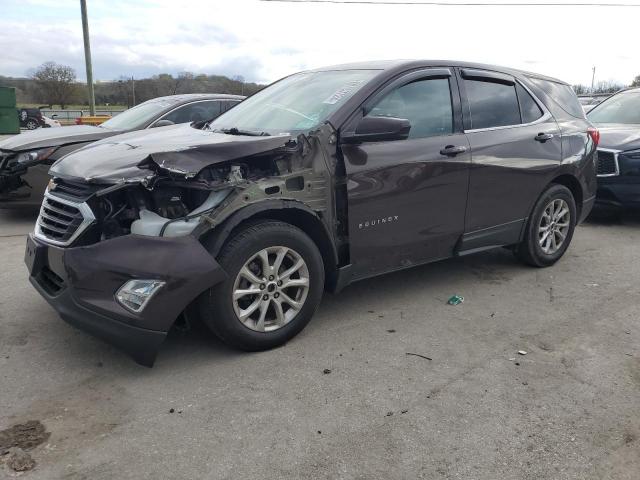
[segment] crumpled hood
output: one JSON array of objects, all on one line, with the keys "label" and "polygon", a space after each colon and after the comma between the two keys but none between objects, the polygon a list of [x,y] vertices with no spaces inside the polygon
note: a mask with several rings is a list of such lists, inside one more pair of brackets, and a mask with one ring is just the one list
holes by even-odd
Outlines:
[{"label": "crumpled hood", "polygon": [[595,124],[599,131],[601,136],[599,144],[599,147],[604,148],[625,151],[627,150],[640,149],[640,125],[618,124]]},{"label": "crumpled hood", "polygon": [[0,150],[21,151],[85,142],[89,142],[98,140],[121,133],[121,131],[87,125],[76,125],[57,128],[42,128],[35,130],[22,133],[0,141]]},{"label": "crumpled hood", "polygon": [[163,169],[189,177],[194,176],[207,166],[222,162],[271,151],[284,146],[291,139],[291,135],[266,136],[262,137],[230,135],[192,128],[188,123],[127,133],[93,143],[73,152],[54,163],[50,171],[53,176],[74,179],[97,183],[113,183],[142,180],[150,174],[149,170],[138,165],[148,157]]}]

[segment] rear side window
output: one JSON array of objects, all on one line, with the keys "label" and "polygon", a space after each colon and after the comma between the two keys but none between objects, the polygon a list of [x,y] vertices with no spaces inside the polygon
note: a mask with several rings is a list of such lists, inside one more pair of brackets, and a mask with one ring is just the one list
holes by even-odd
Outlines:
[{"label": "rear side window", "polygon": [[211,120],[220,115],[221,111],[221,101],[204,101],[185,105],[168,114],[162,118],[171,121],[176,124],[198,121]]},{"label": "rear side window", "polygon": [[570,86],[555,82],[529,77],[529,80],[541,89],[556,103],[567,113],[578,118],[585,118],[584,112],[576,94]]},{"label": "rear side window", "polygon": [[516,84],[516,89],[522,117],[522,123],[526,124],[533,122],[542,117],[543,113],[539,106],[528,92],[520,84]]},{"label": "rear side window", "polygon": [[479,80],[464,80],[465,88],[469,104],[471,119],[471,129],[478,129],[504,126],[517,125],[521,123],[520,111],[514,84],[508,84]]},{"label": "rear side window", "polygon": [[395,89],[381,99],[369,112],[366,116],[382,116],[408,119],[412,125],[408,138],[423,138],[451,134],[453,130],[453,116],[449,79],[435,79],[431,78],[412,82]]}]

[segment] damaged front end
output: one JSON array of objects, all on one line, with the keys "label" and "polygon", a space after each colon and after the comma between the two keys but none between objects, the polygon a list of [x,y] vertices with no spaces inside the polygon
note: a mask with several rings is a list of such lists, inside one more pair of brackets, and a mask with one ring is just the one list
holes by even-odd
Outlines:
[{"label": "damaged front end", "polygon": [[17,202],[27,199],[31,196],[34,187],[27,179],[27,173],[30,168],[40,165],[46,162],[56,150],[56,147],[50,147],[20,152],[5,150],[0,150],[0,202]]},{"label": "damaged front end", "polygon": [[[118,143],[107,141],[95,143],[96,153],[109,146],[126,151],[127,159],[103,176],[97,163],[93,170],[90,162],[73,162],[73,153],[52,167],[54,180],[49,184],[33,236],[29,239],[26,258],[33,284],[65,320],[113,343],[130,354],[141,364],[152,365],[159,346],[180,313],[204,291],[222,281],[227,275],[217,263],[210,239],[223,240],[222,225],[234,225],[234,217],[243,218],[242,211],[263,212],[271,208],[298,208],[316,219],[330,238],[337,232],[333,204],[332,174],[336,170],[335,159],[328,147],[335,142],[335,133],[328,123],[306,136],[243,137],[209,132],[207,141],[179,148],[153,151],[153,145],[139,145],[124,136]],[[87,157],[94,149],[93,145],[77,153]],[[82,163],[87,171],[77,170]],[[121,176],[116,181],[114,170]]]}]

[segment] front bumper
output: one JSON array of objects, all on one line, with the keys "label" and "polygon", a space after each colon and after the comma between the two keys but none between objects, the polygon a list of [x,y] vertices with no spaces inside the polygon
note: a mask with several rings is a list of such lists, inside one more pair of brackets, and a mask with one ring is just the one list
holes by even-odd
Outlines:
[{"label": "front bumper", "polygon": [[618,175],[598,177],[597,202],[598,206],[619,207],[640,208],[640,159],[636,158],[632,158],[623,152],[617,156],[618,168]]},{"label": "front bumper", "polygon": [[[32,284],[65,321],[111,343],[131,356],[141,365],[152,366],[159,348],[177,317],[200,293],[224,280],[227,275],[215,260],[193,236],[166,238],[127,235],[88,246],[61,248],[47,244],[30,235],[27,241],[25,260]],[[126,309],[115,300],[116,291],[127,281],[134,278],[163,280],[166,284],[149,302],[141,313],[136,314]]]},{"label": "front bumper", "polygon": [[618,177],[610,177],[605,179],[599,179],[597,194],[597,204],[601,206],[616,207],[640,208],[640,177],[637,177],[633,183],[627,178],[622,181],[615,181],[614,179],[622,180]]}]

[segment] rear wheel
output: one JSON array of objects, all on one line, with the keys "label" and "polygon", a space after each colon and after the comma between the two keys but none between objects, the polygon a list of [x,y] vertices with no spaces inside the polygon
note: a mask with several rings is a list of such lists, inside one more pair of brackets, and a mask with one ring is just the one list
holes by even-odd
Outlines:
[{"label": "rear wheel", "polygon": [[523,261],[528,264],[539,267],[545,267],[554,264],[565,252],[571,242],[577,219],[577,213],[574,199],[570,190],[562,185],[554,184],[547,188],[538,200],[528,221],[527,227],[523,241],[516,249],[516,255]]},{"label": "rear wheel", "polygon": [[302,330],[311,319],[320,301],[324,287],[324,269],[321,256],[314,242],[302,231],[296,227],[282,222],[266,220],[249,225],[235,235],[222,249],[217,261],[228,274],[227,280],[208,291],[200,300],[200,314],[207,325],[220,339],[233,346],[248,351],[268,349],[283,344]]},{"label": "rear wheel", "polygon": [[29,130],[34,130],[38,128],[39,127],[38,122],[32,119],[29,119],[26,124],[26,128]]}]

